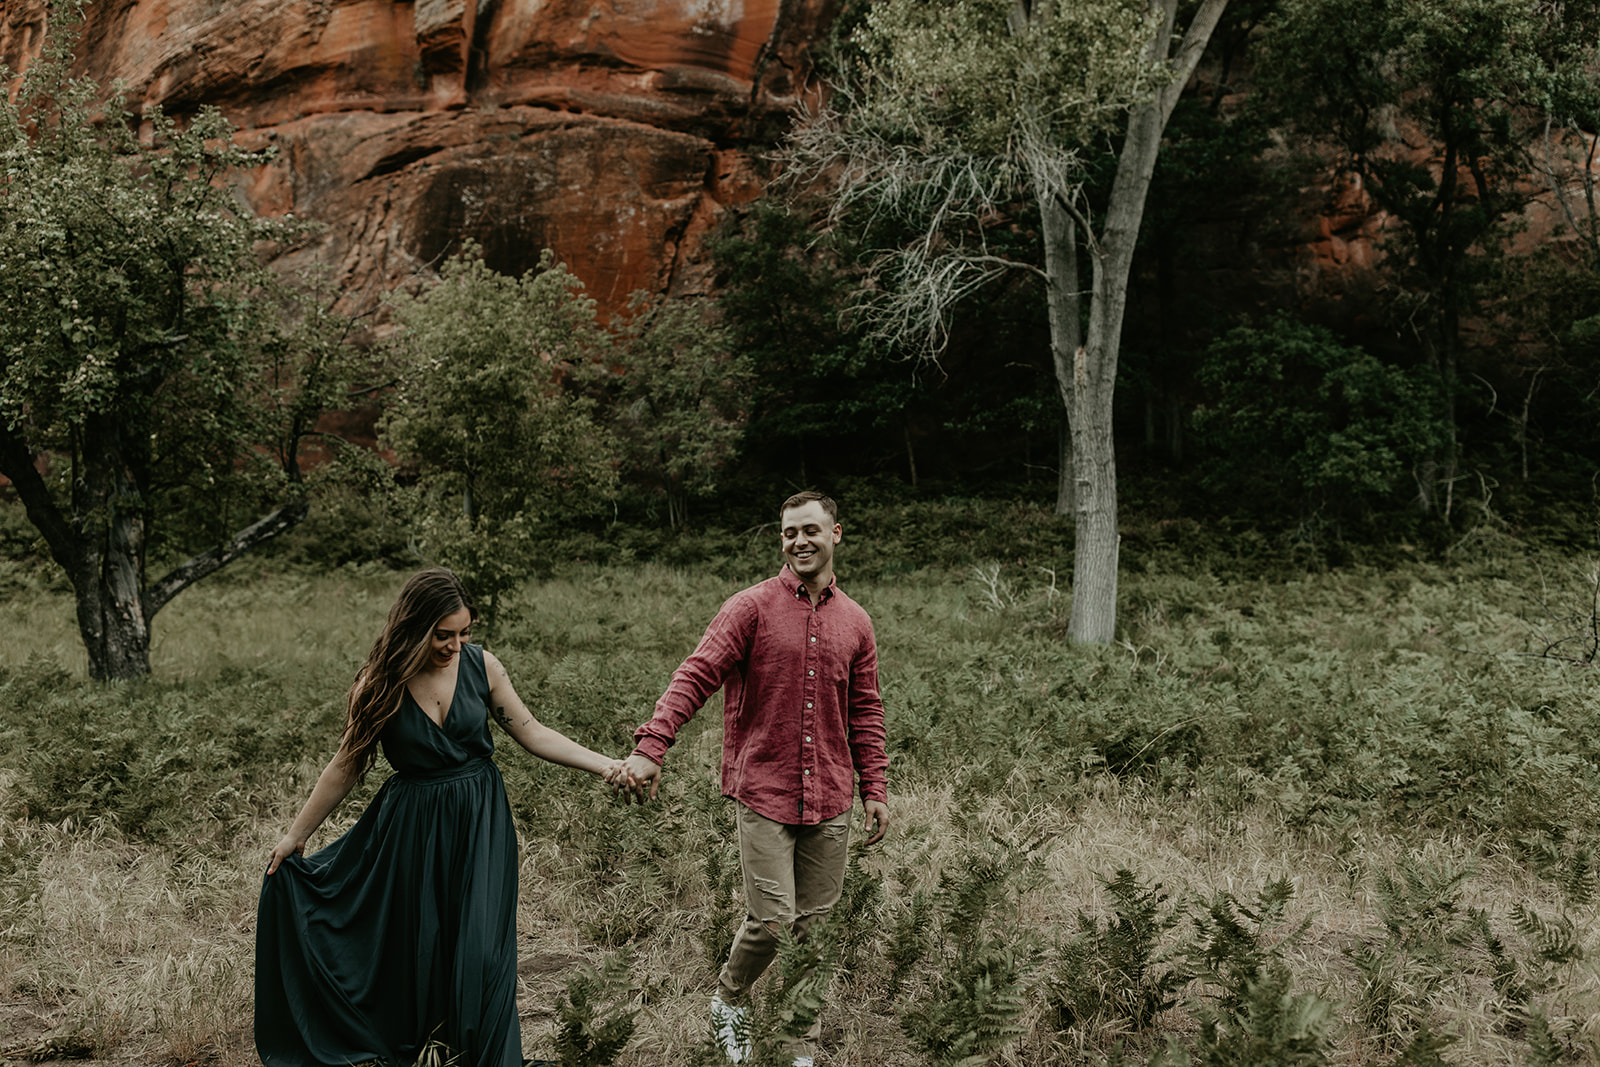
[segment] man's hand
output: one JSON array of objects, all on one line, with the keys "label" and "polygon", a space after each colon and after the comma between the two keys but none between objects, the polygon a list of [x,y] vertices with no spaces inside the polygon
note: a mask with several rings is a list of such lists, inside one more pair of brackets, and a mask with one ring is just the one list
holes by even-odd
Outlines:
[{"label": "man's hand", "polygon": [[662,768],[646,757],[638,754],[632,754],[623,762],[627,780],[613,783],[614,788],[626,787],[628,800],[643,802],[647,797],[651,800],[656,799],[658,793]]},{"label": "man's hand", "polygon": [[865,816],[864,821],[864,831],[869,833],[864,845],[873,845],[884,837],[890,821],[890,814],[886,803],[875,800],[865,800],[864,805]]}]

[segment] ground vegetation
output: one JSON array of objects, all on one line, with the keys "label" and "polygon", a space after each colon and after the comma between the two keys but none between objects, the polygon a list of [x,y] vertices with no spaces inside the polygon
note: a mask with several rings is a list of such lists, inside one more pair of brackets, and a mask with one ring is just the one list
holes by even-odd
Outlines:
[{"label": "ground vegetation", "polygon": [[[852,516],[841,580],[876,618],[888,702],[896,829],[886,845],[855,856],[837,921],[810,951],[830,962],[819,980],[796,945],[761,993],[762,1041],[822,1010],[825,1044],[841,1062],[1210,1063],[1559,1062],[1594,1056],[1595,841],[1600,765],[1584,640],[1595,607],[1587,557],[1504,542],[1474,541],[1449,561],[1337,567],[1233,565],[1220,537],[1204,558],[1148,540],[1129,547],[1128,621],[1117,644],[1087,648],[1061,642],[1068,616],[1059,581],[1070,554],[1045,501],[968,513],[954,505],[869,507]],[[341,694],[401,577],[383,568],[305,569],[222,574],[173,606],[149,681],[109,690],[86,679],[67,594],[8,564],[9,602],[32,641],[0,652],[6,707],[0,771],[0,982],[6,1052],[72,1036],[101,1060],[249,1062],[249,947],[260,862],[337,738]],[[641,810],[501,751],[522,843],[521,994],[528,1054],[585,1063],[707,1063],[704,1004],[737,907],[731,814],[715,788],[720,722],[712,706],[674,747],[663,801]],[[539,609],[509,613],[493,644],[540,716],[599,749],[620,751],[720,599],[773,567],[769,539],[733,534],[721,542],[714,563],[567,563],[512,595]],[[961,553],[935,554],[962,521],[989,532]],[[330,836],[354,820],[367,790],[331,821]]]}]

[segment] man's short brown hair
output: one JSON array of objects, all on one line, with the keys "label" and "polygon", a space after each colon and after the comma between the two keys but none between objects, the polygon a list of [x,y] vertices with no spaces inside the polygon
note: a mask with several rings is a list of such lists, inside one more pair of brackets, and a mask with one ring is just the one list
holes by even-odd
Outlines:
[{"label": "man's short brown hair", "polygon": [[830,497],[820,492],[814,491],[804,491],[791,496],[784,501],[780,508],[780,521],[783,512],[793,508],[802,507],[807,504],[813,502],[819,503],[833,523],[837,524],[838,518],[838,511],[836,502]]}]

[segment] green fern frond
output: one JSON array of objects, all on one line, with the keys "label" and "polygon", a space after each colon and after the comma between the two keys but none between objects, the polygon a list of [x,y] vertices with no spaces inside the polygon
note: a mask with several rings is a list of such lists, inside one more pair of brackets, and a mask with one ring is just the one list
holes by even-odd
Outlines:
[{"label": "green fern frond", "polygon": [[1578,847],[1567,863],[1561,885],[1563,896],[1570,907],[1586,907],[1595,900],[1595,872],[1591,854],[1587,848]]}]

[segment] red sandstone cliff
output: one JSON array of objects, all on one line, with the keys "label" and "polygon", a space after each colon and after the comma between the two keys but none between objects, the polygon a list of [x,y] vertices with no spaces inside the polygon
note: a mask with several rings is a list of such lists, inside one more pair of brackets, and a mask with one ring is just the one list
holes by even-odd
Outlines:
[{"label": "red sandstone cliff", "polygon": [[[278,146],[278,161],[253,177],[243,193],[259,211],[309,217],[326,225],[317,239],[289,253],[287,265],[326,263],[347,292],[375,294],[473,237],[496,269],[519,274],[551,246],[606,306],[615,307],[634,289],[676,292],[704,287],[707,269],[701,241],[724,206],[749,200],[760,192],[758,142],[804,93],[811,43],[821,37],[835,0],[106,0],[90,3],[79,62],[103,87],[121,79],[133,104],[158,103],[174,114],[215,103],[239,127],[242,144]],[[5,0],[0,17],[0,60],[16,72],[38,51],[46,20],[44,0]]]}]

